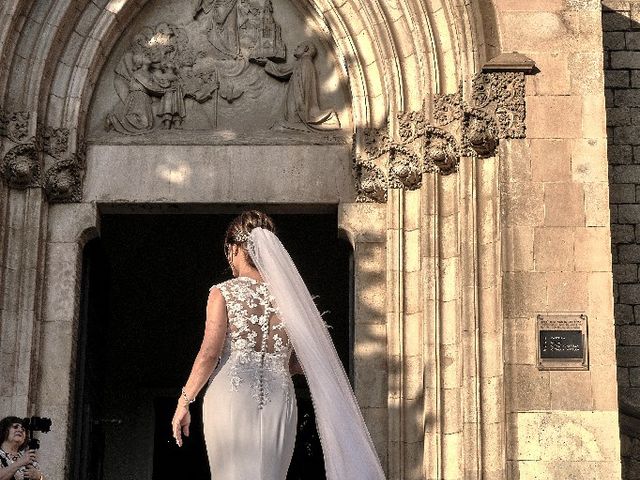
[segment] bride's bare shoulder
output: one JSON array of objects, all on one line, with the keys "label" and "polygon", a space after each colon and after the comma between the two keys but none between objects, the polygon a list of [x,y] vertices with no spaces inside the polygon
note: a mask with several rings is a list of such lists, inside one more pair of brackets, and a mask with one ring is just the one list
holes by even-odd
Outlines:
[{"label": "bride's bare shoulder", "polygon": [[227,288],[238,281],[238,277],[234,277],[213,285],[209,288],[209,292],[215,288],[217,288],[223,290]]},{"label": "bride's bare shoulder", "polygon": [[219,288],[229,283],[229,282],[234,279],[230,279],[217,283],[214,284],[208,289],[211,290],[214,288]]}]

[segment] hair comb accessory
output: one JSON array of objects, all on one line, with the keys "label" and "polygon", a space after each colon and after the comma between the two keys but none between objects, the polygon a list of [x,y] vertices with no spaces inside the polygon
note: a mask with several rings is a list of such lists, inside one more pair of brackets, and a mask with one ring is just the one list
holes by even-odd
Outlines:
[{"label": "hair comb accessory", "polygon": [[248,233],[245,231],[240,231],[234,235],[234,239],[239,243],[243,243],[247,241],[249,238],[249,233]]}]

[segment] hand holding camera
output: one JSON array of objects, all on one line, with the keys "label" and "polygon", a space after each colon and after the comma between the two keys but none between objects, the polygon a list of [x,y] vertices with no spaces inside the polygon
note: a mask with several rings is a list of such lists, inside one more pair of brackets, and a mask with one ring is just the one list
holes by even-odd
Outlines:
[{"label": "hand holding camera", "polygon": [[15,465],[22,467],[23,466],[32,466],[32,462],[36,461],[36,455],[34,450],[27,450],[22,456],[18,457],[16,461],[15,460]]},{"label": "hand holding camera", "polygon": [[28,465],[23,475],[24,475],[24,479],[34,480],[38,480],[43,478],[42,472],[38,469],[32,465]]}]

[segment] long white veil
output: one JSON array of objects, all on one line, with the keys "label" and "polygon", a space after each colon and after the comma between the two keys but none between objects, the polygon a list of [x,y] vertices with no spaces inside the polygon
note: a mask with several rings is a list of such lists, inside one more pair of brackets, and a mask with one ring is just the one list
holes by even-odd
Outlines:
[{"label": "long white veil", "polygon": [[384,480],[385,476],[344,369],[322,318],[307,288],[290,256],[275,234],[262,228],[255,228],[250,233],[246,248],[274,298],[289,336],[310,388],[316,416],[316,421],[323,449],[327,480]]}]

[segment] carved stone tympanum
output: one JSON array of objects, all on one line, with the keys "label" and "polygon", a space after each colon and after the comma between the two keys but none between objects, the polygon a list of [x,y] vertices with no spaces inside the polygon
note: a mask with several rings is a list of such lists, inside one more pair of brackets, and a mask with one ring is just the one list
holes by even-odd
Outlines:
[{"label": "carved stone tympanum", "polygon": [[[108,99],[102,93],[97,105],[112,104],[103,117],[107,133],[94,129],[94,134],[107,140],[125,135],[127,144],[161,137],[163,142],[181,142],[182,132],[175,131],[208,133],[206,143],[228,143],[229,138],[246,137],[247,132],[268,132],[267,143],[275,143],[281,136],[309,135],[331,137],[324,132],[341,129],[337,113],[339,105],[325,99],[337,97],[335,93],[326,94],[327,89],[322,77],[327,75],[327,53],[321,42],[308,38],[302,19],[282,24],[282,19],[294,19],[298,14],[271,0],[198,0],[191,11],[177,12],[162,2],[157,6],[171,21],[134,27],[135,35],[131,36],[111,62],[113,74],[112,86],[109,90],[118,94]],[[153,18],[166,16],[156,12]],[[330,65],[331,71],[336,70],[336,65]]]}]

